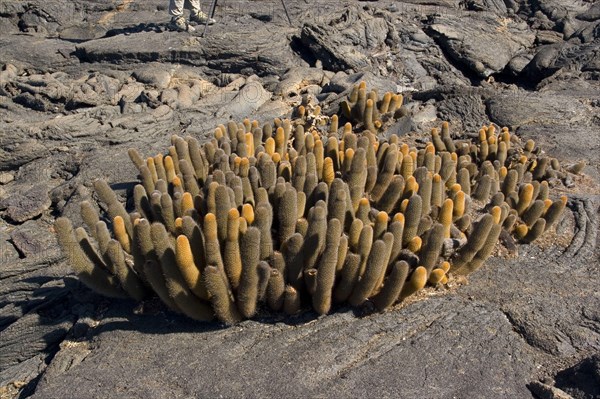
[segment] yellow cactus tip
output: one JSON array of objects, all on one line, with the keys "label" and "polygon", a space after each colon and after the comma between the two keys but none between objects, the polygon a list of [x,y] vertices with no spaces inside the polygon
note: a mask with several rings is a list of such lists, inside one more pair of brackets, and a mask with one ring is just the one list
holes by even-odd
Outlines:
[{"label": "yellow cactus tip", "polygon": [[216,218],[215,214],[211,213],[207,213],[204,218],[204,222],[205,224],[210,223],[216,223]]},{"label": "yellow cactus tip", "polygon": [[176,240],[177,240],[177,246],[180,247],[184,245],[189,245],[189,241],[187,237],[184,235],[179,235]]},{"label": "yellow cactus tip", "polygon": [[395,222],[399,222],[403,224],[404,224],[405,220],[405,217],[403,213],[398,212],[398,213],[395,214],[393,220]]},{"label": "yellow cactus tip", "polygon": [[517,238],[522,239],[526,236],[528,232],[528,228],[527,225],[523,224],[521,224],[516,227],[515,232]]},{"label": "yellow cactus tip", "polygon": [[450,269],[450,263],[447,261],[443,261],[440,267],[446,274]]},{"label": "yellow cactus tip", "polygon": [[236,209],[238,208],[231,208],[228,213],[228,217],[231,219],[238,219],[240,216],[239,211]]},{"label": "yellow cactus tip", "polygon": [[400,210],[403,214],[405,212],[409,202],[409,199],[403,199],[400,206]]},{"label": "yellow cactus tip", "polygon": [[422,243],[422,239],[418,236],[416,236],[409,242],[408,247],[408,248],[411,252],[416,253],[421,249]]},{"label": "yellow cactus tip", "polygon": [[485,129],[480,129],[479,132],[479,141],[482,142],[487,141],[487,138]]},{"label": "yellow cactus tip", "polygon": [[499,206],[494,206],[491,211],[494,221],[495,224],[499,224],[500,222],[502,210],[501,209]]},{"label": "yellow cactus tip", "polygon": [[247,223],[251,225],[253,223],[254,219],[254,210],[251,204],[247,203],[243,205],[242,210],[242,214]]},{"label": "yellow cactus tip", "polygon": [[377,221],[380,222],[387,222],[389,218],[387,212],[383,211],[380,211],[377,215]]},{"label": "yellow cactus tip", "polygon": [[560,197],[560,199],[564,206],[565,205],[567,204],[568,197],[564,195]]}]

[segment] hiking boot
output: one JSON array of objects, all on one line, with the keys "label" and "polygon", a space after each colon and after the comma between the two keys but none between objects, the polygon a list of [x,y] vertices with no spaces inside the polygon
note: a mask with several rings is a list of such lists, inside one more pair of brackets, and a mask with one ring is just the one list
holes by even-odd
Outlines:
[{"label": "hiking boot", "polygon": [[216,20],[212,18],[209,18],[207,14],[200,10],[196,13],[192,12],[190,16],[190,21],[199,24],[206,24],[208,20],[209,25],[216,23]]},{"label": "hiking boot", "polygon": [[168,26],[169,29],[175,31],[182,32],[184,31],[191,32],[195,31],[195,28],[188,24],[183,16],[178,16],[180,17],[173,17],[170,22]]}]

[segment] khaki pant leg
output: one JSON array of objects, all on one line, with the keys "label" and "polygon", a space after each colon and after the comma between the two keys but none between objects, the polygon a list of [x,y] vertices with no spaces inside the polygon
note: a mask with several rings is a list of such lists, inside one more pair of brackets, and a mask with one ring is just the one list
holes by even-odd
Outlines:
[{"label": "khaki pant leg", "polygon": [[186,0],[170,0],[169,3],[169,14],[174,17],[178,17],[183,15],[184,1]]},{"label": "khaki pant leg", "polygon": [[186,8],[190,9],[191,13],[198,13],[200,10],[200,0],[186,0]]}]

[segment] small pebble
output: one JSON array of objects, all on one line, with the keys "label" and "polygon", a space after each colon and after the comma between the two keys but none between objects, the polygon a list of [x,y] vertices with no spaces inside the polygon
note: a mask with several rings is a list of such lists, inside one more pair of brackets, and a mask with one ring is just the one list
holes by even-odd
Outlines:
[{"label": "small pebble", "polygon": [[10,172],[1,172],[0,175],[0,184],[6,184],[14,180],[14,174]]}]

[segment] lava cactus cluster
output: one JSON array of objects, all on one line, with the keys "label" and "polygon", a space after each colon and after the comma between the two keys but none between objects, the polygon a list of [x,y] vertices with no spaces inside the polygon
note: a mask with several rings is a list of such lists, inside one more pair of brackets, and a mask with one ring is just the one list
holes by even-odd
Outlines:
[{"label": "lava cactus cluster", "polygon": [[327,314],[336,303],[359,306],[368,301],[382,311],[430,285],[446,284],[450,275],[466,275],[478,269],[492,253],[502,234],[531,243],[558,222],[567,198],[551,199],[551,183],[566,172],[556,160],[543,156],[532,140],[523,143],[506,129],[482,128],[477,139],[453,139],[447,123],[433,130],[427,144],[413,147],[394,134],[385,140],[379,137],[387,119],[402,111],[402,97],[388,93],[381,99],[360,84],[341,110],[359,123],[338,127],[337,115],[326,125],[310,123],[304,108],[294,120],[276,120],[263,126],[249,120],[217,126],[212,139],[201,145],[195,138],[173,136],[167,153],[145,158],[135,150],[128,151],[142,181],[133,190],[134,209],[129,213],[105,181],[94,182],[95,191],[107,210],[102,217],[90,202],[81,202],[81,212],[85,227],[74,228],[67,218],[58,218],[55,225],[60,244],[81,281],[98,292],[109,297],[130,297],[140,301],[156,295],[170,308],[198,320],[219,319],[227,324],[254,317],[262,307],[292,315],[310,306],[319,314]]}]

